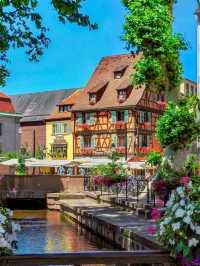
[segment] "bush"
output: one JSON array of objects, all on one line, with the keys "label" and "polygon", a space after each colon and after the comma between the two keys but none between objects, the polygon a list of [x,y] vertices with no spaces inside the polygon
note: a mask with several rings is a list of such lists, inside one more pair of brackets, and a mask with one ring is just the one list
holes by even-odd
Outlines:
[{"label": "bush", "polygon": [[164,114],[160,118],[157,122],[156,129],[156,135],[160,142],[163,147],[170,146],[176,150],[186,146],[186,145],[191,143],[196,139],[199,134],[200,130],[200,123],[196,119],[196,108],[198,103],[196,97],[190,97],[192,98],[182,100],[177,104],[170,101]]}]

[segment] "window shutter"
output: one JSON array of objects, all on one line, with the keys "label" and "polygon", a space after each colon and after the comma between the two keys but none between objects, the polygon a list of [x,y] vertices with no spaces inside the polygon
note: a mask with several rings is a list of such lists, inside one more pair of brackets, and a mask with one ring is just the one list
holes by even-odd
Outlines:
[{"label": "window shutter", "polygon": [[79,112],[75,115],[77,115],[76,119],[76,123],[79,125],[80,123],[81,125],[83,120],[82,117],[82,113]]},{"label": "window shutter", "polygon": [[91,113],[90,116],[90,125],[94,125],[94,113]]},{"label": "window shutter", "polygon": [[139,147],[142,147],[143,145],[143,135],[139,135]]},{"label": "window shutter", "polygon": [[124,119],[125,123],[128,123],[129,116],[129,112],[130,111],[126,110],[124,112]]},{"label": "window shutter", "polygon": [[112,134],[112,144],[116,145],[114,146],[117,147],[117,135],[116,134]]},{"label": "window shutter", "polygon": [[91,114],[90,113],[86,113],[86,122],[89,126],[90,124],[90,120]]},{"label": "window shutter", "polygon": [[84,141],[83,136],[80,136],[80,148],[84,148]]},{"label": "window shutter", "polygon": [[96,135],[93,135],[91,140],[91,144],[92,148],[96,148]]},{"label": "window shutter", "polygon": [[130,137],[127,133],[126,135],[127,139],[127,148],[129,148],[130,143],[131,139],[130,141]]},{"label": "window shutter", "polygon": [[148,122],[151,122],[151,112],[148,112]]},{"label": "window shutter", "polygon": [[143,123],[143,112],[141,111],[138,112],[138,117],[139,123]]},{"label": "window shutter", "polygon": [[112,111],[111,114],[112,123],[116,123],[117,119],[116,115],[116,111]]},{"label": "window shutter", "polygon": [[151,139],[150,135],[147,135],[147,147],[150,146]]}]

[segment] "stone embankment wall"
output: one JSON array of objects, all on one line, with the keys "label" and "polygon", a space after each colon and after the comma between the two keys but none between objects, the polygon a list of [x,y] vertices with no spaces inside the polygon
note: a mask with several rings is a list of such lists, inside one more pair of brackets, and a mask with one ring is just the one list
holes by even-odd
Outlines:
[{"label": "stone embankment wall", "polygon": [[70,177],[66,176],[50,175],[29,175],[25,176],[9,175],[4,175],[0,180],[0,189],[1,197],[22,198],[46,198],[46,193],[73,192],[78,192],[83,191],[84,183],[84,179],[80,176],[74,176]]}]

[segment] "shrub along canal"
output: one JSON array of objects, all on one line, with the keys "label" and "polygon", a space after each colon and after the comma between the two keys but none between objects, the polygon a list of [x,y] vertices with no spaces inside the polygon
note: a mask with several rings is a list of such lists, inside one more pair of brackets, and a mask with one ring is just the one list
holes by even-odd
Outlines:
[{"label": "shrub along canal", "polygon": [[116,249],[110,245],[94,234],[68,219],[64,218],[61,213],[56,211],[38,210],[15,210],[14,212],[13,219],[17,221],[21,226],[21,230],[17,234],[18,245],[17,254],[44,253],[63,253],[73,251],[96,250],[111,250]]}]

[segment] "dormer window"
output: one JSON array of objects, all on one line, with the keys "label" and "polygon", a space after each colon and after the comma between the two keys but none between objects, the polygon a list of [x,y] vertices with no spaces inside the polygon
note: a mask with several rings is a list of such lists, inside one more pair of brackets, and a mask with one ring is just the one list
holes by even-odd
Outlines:
[{"label": "dormer window", "polygon": [[127,97],[127,91],[124,89],[120,90],[118,90],[118,101],[121,103],[125,101]]},{"label": "dormer window", "polygon": [[67,112],[71,111],[72,105],[59,105],[59,112],[66,112],[69,111]]},{"label": "dormer window", "polygon": [[107,81],[100,81],[100,82],[95,85],[95,86],[90,89],[88,93],[89,97],[89,102],[91,105],[95,104],[99,101],[105,90],[109,82]]},{"label": "dormer window", "polygon": [[114,72],[114,79],[121,79],[121,78],[123,75],[124,74],[120,71],[116,72]]},{"label": "dormer window", "polygon": [[116,67],[113,72],[114,72],[114,79],[121,79],[124,74],[125,71],[127,67],[127,65],[120,65]]},{"label": "dormer window", "polygon": [[95,104],[97,101],[97,94],[95,93],[89,93],[89,103],[91,104]]}]

